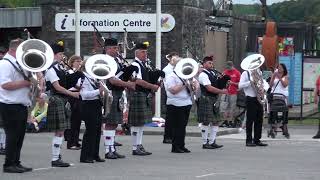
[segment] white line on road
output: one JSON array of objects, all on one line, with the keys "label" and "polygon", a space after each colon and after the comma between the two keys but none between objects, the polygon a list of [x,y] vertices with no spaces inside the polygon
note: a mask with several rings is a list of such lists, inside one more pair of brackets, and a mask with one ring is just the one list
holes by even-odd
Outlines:
[{"label": "white line on road", "polygon": [[[33,171],[37,171],[46,170],[57,168],[55,167],[48,167],[44,168],[39,168],[33,169]],[[70,164],[71,167],[75,165],[76,164]]]},{"label": "white line on road", "polygon": [[235,175],[235,173],[210,173],[208,174],[207,174],[196,176],[196,178],[201,178],[209,176],[220,175]]}]

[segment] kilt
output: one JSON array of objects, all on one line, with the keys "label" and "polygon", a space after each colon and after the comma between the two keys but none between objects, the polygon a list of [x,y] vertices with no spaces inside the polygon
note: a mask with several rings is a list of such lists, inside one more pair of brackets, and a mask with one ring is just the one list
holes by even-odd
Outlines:
[{"label": "kilt", "polygon": [[217,123],[219,122],[218,111],[215,107],[215,104],[217,100],[217,97],[207,96],[200,96],[198,100],[198,108],[197,112],[198,116],[198,122],[200,123],[204,123],[202,124],[207,125],[210,123]]},{"label": "kilt", "polygon": [[153,117],[152,108],[152,97],[146,97],[149,96],[145,93],[141,92],[133,92],[130,97],[130,102],[128,119],[128,123],[132,126],[142,126],[146,123],[148,123],[152,122],[152,115]]},{"label": "kilt", "polygon": [[71,124],[70,120],[71,116],[71,107],[68,101],[67,97],[63,97],[59,95],[54,95],[50,97],[48,105],[47,118],[47,127],[49,131],[62,131],[66,129],[70,129],[71,128]]},{"label": "kilt", "polygon": [[104,120],[104,123],[111,124],[121,124],[123,121],[123,114],[122,109],[120,109],[119,105],[119,101],[122,97],[122,92],[124,91],[118,91],[112,90],[112,92],[113,100],[111,105],[110,112],[109,112]]}]

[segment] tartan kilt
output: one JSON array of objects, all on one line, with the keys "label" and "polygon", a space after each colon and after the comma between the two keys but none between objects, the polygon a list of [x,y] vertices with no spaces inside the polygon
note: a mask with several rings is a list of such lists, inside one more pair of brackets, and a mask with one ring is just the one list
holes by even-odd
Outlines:
[{"label": "tartan kilt", "polygon": [[[62,130],[62,131],[66,129],[71,129],[71,124],[70,120],[71,116],[71,108],[70,103],[69,103],[67,98],[59,95],[54,95],[49,98],[49,99],[47,115],[47,129],[50,131],[57,131]],[[67,104],[68,102],[69,106],[65,104]]]},{"label": "tartan kilt", "polygon": [[217,97],[207,96],[200,96],[198,100],[198,111],[197,109],[198,121],[200,123],[204,123],[202,124],[207,125],[210,123],[215,123],[219,122],[218,112],[214,106],[217,100]]},{"label": "tartan kilt", "polygon": [[111,111],[107,114],[106,118],[104,118],[103,122],[109,124],[121,124],[123,121],[123,113],[122,109],[120,109],[119,105],[119,101],[122,97],[122,92],[124,91],[117,91],[113,90],[112,93],[113,99],[110,110]]},{"label": "tartan kilt", "polygon": [[128,119],[128,123],[132,126],[144,126],[145,123],[149,123],[152,122],[152,115],[153,117],[152,108],[152,97],[147,97],[147,94],[142,92],[133,92],[130,97],[130,102]]}]

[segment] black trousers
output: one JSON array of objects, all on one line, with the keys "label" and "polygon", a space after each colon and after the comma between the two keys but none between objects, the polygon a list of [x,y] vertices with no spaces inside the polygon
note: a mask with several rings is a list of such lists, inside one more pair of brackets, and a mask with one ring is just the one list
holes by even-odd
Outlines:
[{"label": "black trousers", "polygon": [[0,111],[2,115],[5,133],[6,133],[6,154],[4,166],[9,166],[16,165],[20,164],[20,158],[21,148],[22,148],[25,135],[28,112],[27,107],[20,104],[8,104],[0,103]]},{"label": "black trousers", "polygon": [[81,113],[81,100],[71,97],[68,99],[72,109],[71,118],[71,129],[69,129],[65,130],[65,137],[67,141],[67,147],[71,148],[70,147],[78,145],[79,140],[79,136],[81,123],[82,118]]},{"label": "black trousers", "polygon": [[[261,138],[262,129],[263,117],[263,107],[258,101],[256,97],[248,97],[247,95],[246,99],[247,107],[247,112],[246,117],[247,115],[246,128],[246,142],[252,142],[252,139],[254,143],[259,142]],[[252,129],[254,126],[254,138],[252,138]]]},{"label": "black trousers", "polygon": [[169,140],[170,139],[171,141],[173,132],[172,127],[172,122],[171,122],[169,117],[168,119],[168,105],[166,105],[167,112],[166,113],[166,118],[164,130],[164,140],[167,140],[165,139]]},{"label": "black trousers", "polygon": [[172,147],[175,148],[181,148],[185,146],[185,142],[186,128],[188,121],[191,108],[191,105],[178,107],[179,106],[169,105],[167,107],[167,114],[169,121],[171,121],[172,125],[172,130],[173,134],[172,139]]},{"label": "black trousers", "polygon": [[99,155],[99,149],[101,133],[102,116],[101,111],[101,104],[100,100],[90,100],[88,101],[84,101],[80,104],[82,104],[82,116],[85,123],[86,128],[85,132],[83,136],[82,147],[81,151],[80,160],[92,160],[98,157]]}]

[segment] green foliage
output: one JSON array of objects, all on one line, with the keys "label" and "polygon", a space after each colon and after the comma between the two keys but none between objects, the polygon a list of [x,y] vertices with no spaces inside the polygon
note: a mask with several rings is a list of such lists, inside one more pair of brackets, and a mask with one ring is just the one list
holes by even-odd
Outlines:
[{"label": "green foliage", "polygon": [[[285,1],[280,3],[275,3],[270,6],[268,6],[268,13],[272,13],[268,15],[269,19],[273,17],[275,17],[277,22],[292,22],[296,21],[303,22],[308,22],[318,24],[320,23],[320,0],[293,0],[289,1]],[[261,15],[261,8],[262,8],[261,4],[256,4],[252,5],[234,5],[234,13],[238,15]],[[254,9],[255,11],[252,10]]]},{"label": "green foliage", "polygon": [[38,5],[38,0],[0,0],[0,5],[11,8],[22,7],[33,7]]}]

